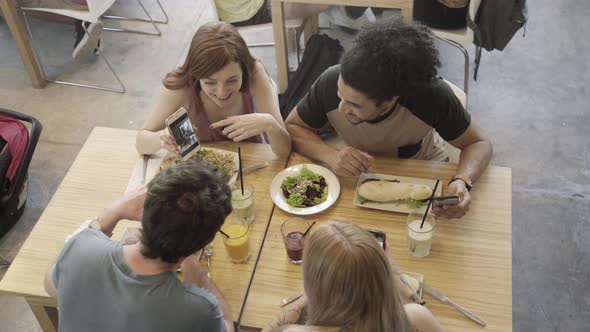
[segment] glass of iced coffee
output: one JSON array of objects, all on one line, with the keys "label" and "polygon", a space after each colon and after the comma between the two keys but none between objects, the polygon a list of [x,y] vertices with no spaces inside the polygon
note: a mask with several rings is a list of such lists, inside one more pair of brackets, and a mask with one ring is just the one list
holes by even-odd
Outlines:
[{"label": "glass of iced coffee", "polygon": [[433,214],[428,214],[421,229],[423,214],[421,213],[410,213],[407,218],[407,238],[408,248],[412,256],[419,257],[425,257],[429,255],[432,243],[433,236],[436,223]]},{"label": "glass of iced coffee", "polygon": [[232,211],[234,218],[242,220],[249,224],[253,222],[255,218],[254,199],[254,188],[250,185],[244,185],[243,192],[239,186],[232,191],[231,204],[232,202]]},{"label": "glass of iced coffee", "polygon": [[290,218],[283,222],[281,226],[281,232],[283,240],[286,250],[289,262],[296,264],[301,264],[302,260],[304,241],[303,235],[309,227],[310,223],[305,220],[301,218]]}]

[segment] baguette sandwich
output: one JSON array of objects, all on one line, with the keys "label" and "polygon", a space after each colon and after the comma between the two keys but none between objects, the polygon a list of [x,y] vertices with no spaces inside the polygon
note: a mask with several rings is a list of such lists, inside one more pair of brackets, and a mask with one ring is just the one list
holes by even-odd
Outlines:
[{"label": "baguette sandwich", "polygon": [[358,189],[359,202],[362,204],[369,202],[406,204],[413,208],[419,208],[429,199],[432,193],[432,188],[426,185],[420,184],[393,182],[395,181],[375,180],[368,180],[361,184]]}]

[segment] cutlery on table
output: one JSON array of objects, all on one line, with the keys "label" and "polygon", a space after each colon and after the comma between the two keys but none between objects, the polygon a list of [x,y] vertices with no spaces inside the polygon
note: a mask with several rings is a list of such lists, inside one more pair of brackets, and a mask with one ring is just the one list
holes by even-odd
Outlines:
[{"label": "cutlery on table", "polygon": [[305,294],[304,291],[302,291],[286,298],[281,301],[280,306],[282,307],[298,299]]},{"label": "cutlery on table", "polygon": [[204,249],[203,254],[205,256],[207,263],[207,277],[210,278],[211,278],[210,270],[211,270],[210,264],[210,260],[213,254],[213,246],[210,242],[210,244],[207,244]]},{"label": "cutlery on table", "polygon": [[437,290],[431,287],[424,283],[421,283],[422,288],[425,292],[444,303],[450,305],[463,314],[478,324],[482,326],[486,326],[488,324],[480,318],[475,314],[452,301],[448,297]]},{"label": "cutlery on table", "polygon": [[[262,163],[256,164],[251,166],[245,167],[242,168],[242,173],[246,173],[250,172],[270,166],[268,162],[264,162]],[[231,174],[239,172],[239,170],[234,170]]]},{"label": "cutlery on table", "polygon": [[142,167],[141,180],[141,184],[145,184],[147,168],[150,157],[149,155],[145,155],[143,156]]}]

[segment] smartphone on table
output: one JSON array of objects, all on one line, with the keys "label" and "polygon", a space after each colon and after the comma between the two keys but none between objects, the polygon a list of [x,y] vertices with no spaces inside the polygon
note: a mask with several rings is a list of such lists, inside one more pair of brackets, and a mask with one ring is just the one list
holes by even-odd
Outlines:
[{"label": "smartphone on table", "polygon": [[367,230],[377,241],[384,250],[386,247],[386,236],[384,232],[376,230],[371,229],[367,229]]},{"label": "smartphone on table", "polygon": [[180,154],[183,160],[186,160],[198,151],[200,147],[200,143],[198,139],[192,123],[185,108],[181,106],[176,112],[166,119],[166,125],[173,137],[180,151]]},{"label": "smartphone on table", "polygon": [[434,197],[432,200],[432,205],[435,207],[441,207],[445,205],[455,205],[459,204],[460,201],[459,196],[454,195],[452,196],[444,196]]}]

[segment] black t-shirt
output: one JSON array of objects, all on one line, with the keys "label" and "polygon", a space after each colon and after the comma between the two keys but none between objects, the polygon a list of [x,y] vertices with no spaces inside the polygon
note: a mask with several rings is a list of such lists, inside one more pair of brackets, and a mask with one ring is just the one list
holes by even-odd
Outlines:
[{"label": "black t-shirt", "polygon": [[[465,110],[460,101],[455,95],[450,86],[441,78],[437,78],[427,89],[411,96],[400,96],[392,115],[404,108],[411,112],[414,116],[434,129],[444,140],[449,141],[456,139],[464,133],[470,125],[471,119],[469,113]],[[310,90],[298,104],[297,109],[300,117],[309,127],[320,128],[328,121],[328,113],[337,111],[340,100],[337,94],[337,82],[340,70],[340,65],[336,65],[327,69],[316,81],[312,86]],[[412,126],[408,126],[408,130],[412,130]],[[375,126],[380,125],[376,122]]]}]

